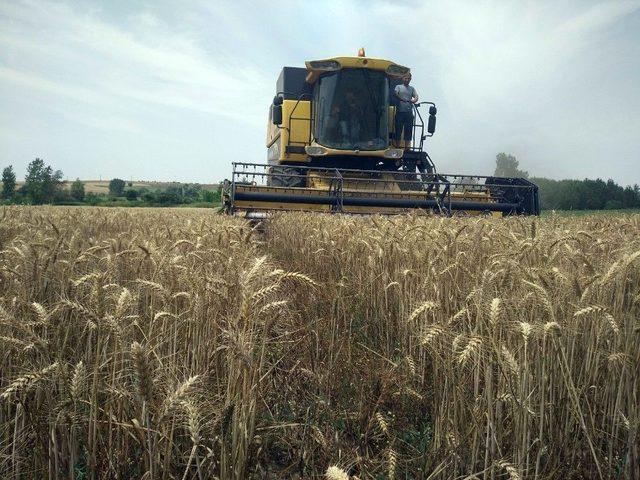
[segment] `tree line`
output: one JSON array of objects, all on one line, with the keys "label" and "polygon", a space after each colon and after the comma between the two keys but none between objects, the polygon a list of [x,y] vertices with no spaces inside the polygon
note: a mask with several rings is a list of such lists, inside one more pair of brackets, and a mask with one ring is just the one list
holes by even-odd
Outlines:
[{"label": "tree line", "polygon": [[515,156],[500,152],[496,157],[496,166],[494,176],[527,178],[539,187],[540,208],[548,210],[592,210],[615,209],[640,209],[640,186],[621,186],[611,179],[605,181],[601,179],[567,180],[555,180],[542,177],[530,177],[528,172],[520,169],[519,162]]},{"label": "tree line", "polygon": [[216,206],[220,200],[220,193],[214,190],[206,189],[198,184],[175,184],[160,188],[134,187],[133,183],[117,178],[110,180],[108,188],[108,194],[98,194],[91,192],[86,192],[85,183],[78,179],[72,182],[67,190],[63,178],[63,172],[45,163],[43,159],[37,158],[28,165],[24,183],[19,187],[13,167],[9,166],[2,170],[2,187],[0,199],[6,204],[10,203],[39,205],[46,204],[57,204],[68,205],[79,204],[113,206],[164,206],[188,204],[201,204],[198,206]]},{"label": "tree line", "polygon": [[[205,189],[196,184],[177,184],[155,189],[133,187],[132,183],[118,178],[112,179],[109,184],[109,193],[105,195],[85,191],[85,183],[77,179],[71,183],[69,189],[64,188],[63,173],[46,164],[43,159],[37,158],[28,165],[24,183],[18,188],[15,173],[12,166],[5,167],[2,173],[2,203],[43,204],[72,204],[150,206],[155,205],[161,206],[187,204],[213,205],[220,202],[220,192]],[[527,171],[520,169],[519,161],[513,154],[499,153],[496,158],[495,176],[528,178],[539,187],[539,196],[542,209],[569,210],[634,209],[640,209],[640,188],[637,184],[633,186],[621,186],[611,179],[605,181],[601,179],[567,180],[553,180],[542,177],[530,176]]]}]

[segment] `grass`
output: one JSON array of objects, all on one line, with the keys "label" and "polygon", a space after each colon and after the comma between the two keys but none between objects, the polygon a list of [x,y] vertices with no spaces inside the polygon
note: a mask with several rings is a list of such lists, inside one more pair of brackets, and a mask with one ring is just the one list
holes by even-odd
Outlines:
[{"label": "grass", "polygon": [[338,479],[421,478],[638,478],[639,472],[640,292],[640,217],[636,215],[491,219],[420,217],[345,217],[297,214],[275,216],[261,232],[239,219],[215,215],[204,209],[134,209],[6,207],[0,215],[0,478],[320,478]]}]

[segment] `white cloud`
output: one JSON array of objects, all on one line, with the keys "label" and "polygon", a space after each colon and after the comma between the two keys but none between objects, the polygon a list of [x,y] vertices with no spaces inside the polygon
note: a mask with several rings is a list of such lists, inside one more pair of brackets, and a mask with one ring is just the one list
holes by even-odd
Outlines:
[{"label": "white cloud", "polygon": [[[640,171],[632,172],[622,166],[640,158],[640,140],[626,128],[617,130],[610,136],[603,133],[624,120],[638,126],[640,115],[640,57],[633,57],[638,51],[638,1],[614,1],[588,4],[577,2],[559,4],[548,2],[457,2],[437,5],[427,4],[403,6],[384,4],[378,8],[385,15],[404,20],[393,25],[388,37],[403,39],[406,51],[415,51],[413,66],[415,84],[423,94],[440,104],[439,130],[430,145],[443,170],[458,170],[490,173],[494,154],[505,149],[516,153],[531,172],[551,176],[612,176],[621,182],[640,181]],[[622,24],[635,21],[636,29],[626,31]],[[616,158],[612,161],[602,162],[602,158]]]},{"label": "white cloud", "polygon": [[[151,41],[145,42],[136,37],[135,32],[126,32],[115,26],[107,24],[97,18],[77,13],[64,5],[43,2],[37,11],[26,5],[22,10],[14,6],[10,10],[15,20],[24,23],[20,28],[3,35],[8,43],[19,51],[32,53],[36,60],[44,54],[61,52],[61,61],[69,61],[63,53],[73,50],[81,54],[81,62],[50,71],[42,70],[38,74],[12,71],[3,72],[5,78],[24,87],[45,90],[52,94],[73,97],[82,102],[91,101],[113,102],[116,97],[148,103],[196,110],[219,115],[237,116],[236,112],[228,108],[229,98],[240,99],[263,91],[265,82],[260,73],[250,68],[239,69],[225,64],[208,55],[189,38],[163,30]],[[57,26],[53,34],[44,33],[43,37],[36,36],[29,41],[23,40],[21,31],[35,27],[41,23],[48,23]],[[158,23],[151,14],[142,13],[141,29],[157,29]],[[51,39],[53,44],[44,44]],[[54,78],[62,73],[63,78]]]},{"label": "white cloud", "polygon": [[559,26],[558,31],[561,35],[590,36],[596,31],[607,27],[624,17],[633,13],[640,9],[640,0],[611,0],[599,3],[593,5],[586,10],[568,19]]},{"label": "white cloud", "polygon": [[[293,1],[275,10],[272,2],[192,2],[179,4],[163,1],[138,4],[76,3],[25,0],[0,4],[0,101],[11,106],[11,114],[0,117],[3,129],[16,132],[0,153],[0,163],[26,164],[32,155],[28,138],[55,161],[59,158],[72,177],[101,168],[88,162],[103,162],[114,170],[102,174],[117,176],[120,169],[135,169],[131,175],[196,180],[224,177],[232,160],[264,160],[264,130],[267,108],[281,66],[302,64],[305,59],[355,53],[360,46],[366,47],[368,55],[390,58],[413,67],[414,83],[424,100],[435,100],[440,107],[438,132],[428,145],[441,170],[464,170],[470,173],[490,173],[496,152],[506,149],[520,156],[526,170],[547,175],[612,176],[619,181],[640,181],[640,174],[630,169],[640,155],[640,141],[636,133],[640,116],[640,0],[541,2],[466,1],[434,2]],[[35,132],[29,128],[44,116],[48,127]],[[614,159],[605,167],[597,160],[605,155]],[[77,140],[77,154],[66,136]]]}]

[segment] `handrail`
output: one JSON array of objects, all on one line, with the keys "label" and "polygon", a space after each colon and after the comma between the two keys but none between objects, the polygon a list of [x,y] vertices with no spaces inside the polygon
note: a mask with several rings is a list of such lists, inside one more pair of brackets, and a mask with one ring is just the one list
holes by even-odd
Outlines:
[{"label": "handrail", "polygon": [[[420,141],[419,146],[417,150],[421,151],[423,150],[424,134],[424,121],[422,118],[419,108],[419,104],[411,104],[416,113],[414,117],[413,133],[412,138],[412,149],[415,149],[415,145],[417,134],[416,136],[416,132],[419,125],[420,130]],[[419,118],[420,124],[418,125],[415,118]]]},{"label": "handrail", "polygon": [[[338,170],[342,173],[375,173],[379,174],[388,173],[392,173],[395,175],[415,175],[415,173],[409,172],[403,172],[399,170],[350,169],[348,168],[339,168]],[[438,173],[437,176],[450,177],[454,179],[463,178],[468,178],[478,180],[484,179],[505,178],[508,177],[497,177],[493,175],[471,175],[447,173]],[[310,171],[335,171],[336,167],[323,167],[296,165],[290,165],[297,170]],[[234,171],[236,166],[257,167],[265,168],[274,166],[268,164],[260,163],[238,162],[232,162],[232,164]]]},{"label": "handrail", "polygon": [[[289,126],[291,126],[291,122],[295,120],[309,120],[309,143],[311,143],[311,138],[312,122],[311,124],[312,118],[311,111],[308,119],[304,117],[295,117],[293,116],[300,103],[304,97],[312,97],[312,94],[308,93],[303,93],[299,95],[299,96],[294,107],[290,113],[288,121]],[[307,142],[297,142],[291,140],[291,127],[288,130],[289,133],[287,141],[287,145],[285,145],[285,148],[293,143],[306,145]]]}]

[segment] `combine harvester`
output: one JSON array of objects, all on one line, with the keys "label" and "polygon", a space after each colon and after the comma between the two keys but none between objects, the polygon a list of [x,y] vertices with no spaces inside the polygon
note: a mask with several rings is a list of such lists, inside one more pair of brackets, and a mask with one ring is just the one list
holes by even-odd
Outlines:
[{"label": "combine harvester", "polygon": [[[224,212],[260,218],[270,211],[307,211],[364,214],[395,214],[419,211],[448,215],[540,215],[537,186],[525,179],[445,174],[439,173],[424,147],[425,140],[435,132],[437,107],[431,101],[414,104],[413,135],[409,145],[397,145],[394,129],[397,101],[393,91],[410,69],[390,61],[365,57],[362,49],[357,57],[339,57],[306,62],[306,68],[284,67],[277,81],[277,92],[270,109],[267,139],[268,163],[233,163],[232,179],[224,182],[222,196]],[[429,109],[426,127],[421,112],[422,106]]]}]

